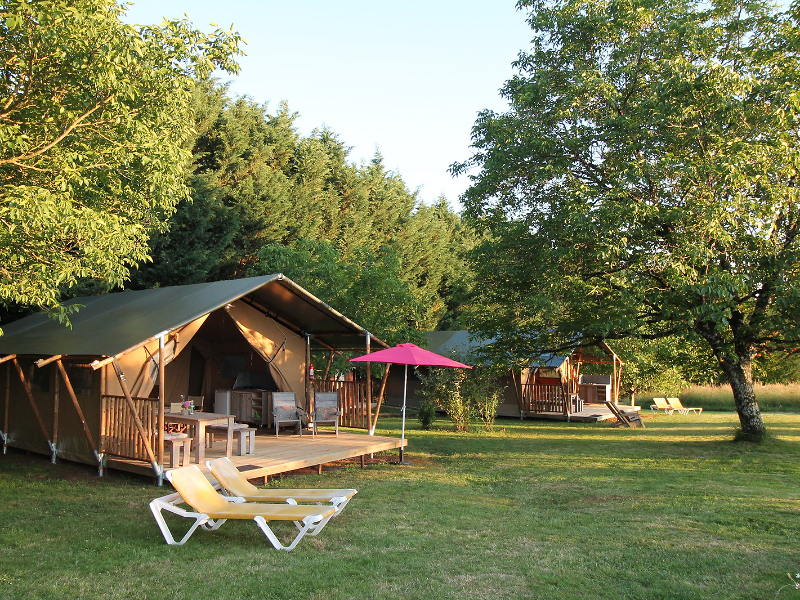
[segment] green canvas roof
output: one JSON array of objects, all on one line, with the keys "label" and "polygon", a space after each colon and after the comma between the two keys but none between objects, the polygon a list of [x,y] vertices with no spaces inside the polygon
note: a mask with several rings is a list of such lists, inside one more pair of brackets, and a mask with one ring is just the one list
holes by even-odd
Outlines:
[{"label": "green canvas roof", "polygon": [[[3,334],[0,338],[0,354],[45,355],[115,356],[162,333],[177,329],[236,300],[240,299],[299,334],[312,334],[312,348],[364,349],[366,341],[365,330],[281,274],[199,284],[114,293],[73,299],[64,304],[83,306],[69,318],[73,327],[67,328],[42,312],[2,326]],[[373,336],[372,341],[383,348],[387,345]]]}]

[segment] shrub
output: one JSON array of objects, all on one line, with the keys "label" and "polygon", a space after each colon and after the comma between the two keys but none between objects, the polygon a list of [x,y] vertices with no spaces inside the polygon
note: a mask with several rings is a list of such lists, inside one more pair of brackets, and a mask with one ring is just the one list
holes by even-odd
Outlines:
[{"label": "shrub", "polygon": [[465,432],[469,430],[470,422],[475,413],[475,409],[468,399],[462,395],[462,385],[465,378],[464,369],[446,368],[430,368],[426,376],[418,371],[418,376],[422,383],[421,396],[425,399],[433,403],[439,408],[444,411],[453,422],[457,431]]},{"label": "shrub", "polygon": [[429,430],[431,427],[436,417],[436,405],[430,398],[423,398],[420,403],[419,410],[417,416],[423,430]]}]

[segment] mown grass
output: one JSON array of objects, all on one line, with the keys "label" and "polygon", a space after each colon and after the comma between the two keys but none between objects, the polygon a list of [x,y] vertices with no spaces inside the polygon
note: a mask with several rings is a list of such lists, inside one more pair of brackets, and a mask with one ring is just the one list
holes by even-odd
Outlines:
[{"label": "mown grass", "polygon": [[[619,429],[611,425],[499,420],[496,431],[455,434],[442,419],[427,433],[408,422],[408,466],[393,465],[385,458],[365,468],[340,464],[322,474],[295,475],[271,484],[316,487],[356,487],[360,491],[343,513],[316,538],[306,538],[292,553],[274,551],[253,523],[228,522],[217,532],[198,531],[184,547],[166,547],[146,505],[163,492],[144,479],[117,473],[99,480],[92,469],[67,463],[51,466],[46,458],[13,453],[0,458],[0,591],[4,598],[162,599],[173,598],[347,599],[352,598],[490,598],[739,599],[772,598],[800,567],[798,521],[800,514],[800,415],[767,414],[765,418],[773,437],[762,445],[731,443],[738,422],[734,413],[704,413],[700,416],[646,416],[647,429]],[[386,419],[379,428],[378,435],[398,434],[399,419]],[[779,597],[798,593],[784,588]]]},{"label": "mown grass", "polygon": [[[756,383],[754,387],[757,401],[761,410],[768,412],[800,412],[800,383],[784,384],[762,384]],[[714,411],[735,411],[735,406],[730,385],[713,386],[707,385],[705,386],[692,386],[682,391],[679,395],[684,406],[695,406]],[[653,396],[663,396],[665,395],[656,393],[637,396],[637,404],[647,409]]]}]

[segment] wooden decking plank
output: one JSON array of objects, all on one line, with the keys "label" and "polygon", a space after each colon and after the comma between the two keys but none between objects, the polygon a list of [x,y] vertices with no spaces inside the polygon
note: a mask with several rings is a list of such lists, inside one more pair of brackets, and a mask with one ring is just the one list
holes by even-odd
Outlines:
[{"label": "wooden decking plank", "polygon": [[[310,434],[298,435],[283,435],[276,439],[273,433],[262,430],[255,438],[255,452],[241,456],[234,454],[231,459],[236,466],[245,469],[249,478],[263,477],[338,461],[400,448],[401,442],[399,438],[382,437],[340,431],[338,438],[331,434],[319,434],[313,438]],[[146,462],[109,457],[109,466],[123,470],[152,475],[152,469]],[[206,460],[225,456],[225,442],[216,442],[212,448],[207,448],[205,454]],[[204,463],[199,467],[210,477]]]}]

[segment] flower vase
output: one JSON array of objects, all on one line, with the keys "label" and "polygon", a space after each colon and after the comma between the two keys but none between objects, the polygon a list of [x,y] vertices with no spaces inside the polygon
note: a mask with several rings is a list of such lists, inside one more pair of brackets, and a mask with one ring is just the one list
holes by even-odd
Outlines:
[{"label": "flower vase", "polygon": [[181,414],[185,415],[189,414],[189,409],[187,408],[182,408],[181,413]]}]

